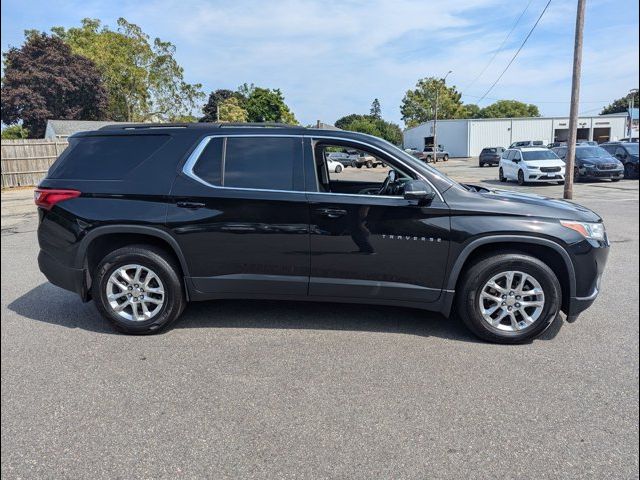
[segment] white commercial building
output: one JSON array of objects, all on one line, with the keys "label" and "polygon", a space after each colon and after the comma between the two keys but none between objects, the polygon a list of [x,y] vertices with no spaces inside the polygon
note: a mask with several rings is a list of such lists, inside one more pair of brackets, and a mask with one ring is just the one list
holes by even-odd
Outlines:
[{"label": "white commercial building", "polygon": [[[484,147],[509,147],[513,142],[530,140],[535,141],[542,141],[544,145],[554,142],[563,142],[567,140],[569,121],[568,117],[531,117],[525,118],[469,119],[437,120],[437,142],[447,150],[452,157],[467,157],[478,156]],[[600,143],[611,140],[617,140],[626,136],[627,113],[587,117],[580,117],[578,124],[578,140],[594,140]],[[427,145],[433,145],[433,120],[403,131],[403,147],[421,150]]]}]

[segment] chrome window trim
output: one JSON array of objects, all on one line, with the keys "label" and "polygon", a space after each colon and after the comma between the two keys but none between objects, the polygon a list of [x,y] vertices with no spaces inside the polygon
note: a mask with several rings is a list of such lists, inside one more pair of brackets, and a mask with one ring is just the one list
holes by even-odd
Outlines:
[{"label": "chrome window trim", "polygon": [[[232,137],[261,137],[276,138],[280,137],[305,139],[303,138],[344,141],[356,143],[377,151],[384,155],[391,156],[388,152],[368,143],[348,138],[320,135],[290,134],[222,134],[214,134],[205,136],[188,157],[183,167],[182,171],[185,175],[201,184],[214,189],[253,191],[275,192],[280,193],[296,193],[330,195],[343,195],[356,197],[373,198],[382,198],[403,199],[403,196],[390,196],[372,195],[326,192],[317,192],[294,190],[265,189],[244,187],[229,187],[213,185],[197,176],[193,170],[201,155],[211,139],[221,137],[225,138]],[[440,191],[434,186],[432,182],[410,166],[395,157],[393,158],[412,172],[420,179],[428,183],[438,196],[441,202],[445,203]],[[226,151],[226,140],[223,147]],[[224,154],[223,157],[223,163],[222,167],[224,167]],[[221,178],[225,173],[221,172]]]}]

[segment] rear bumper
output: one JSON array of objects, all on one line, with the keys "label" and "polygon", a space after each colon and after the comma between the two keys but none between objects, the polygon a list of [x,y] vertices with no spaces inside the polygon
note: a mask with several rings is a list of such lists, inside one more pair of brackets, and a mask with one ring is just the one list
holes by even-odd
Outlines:
[{"label": "rear bumper", "polygon": [[41,249],[38,258],[39,269],[52,284],[77,294],[81,297],[83,301],[88,301],[89,297],[85,279],[87,278],[85,269],[78,269],[62,264],[53,257]]}]

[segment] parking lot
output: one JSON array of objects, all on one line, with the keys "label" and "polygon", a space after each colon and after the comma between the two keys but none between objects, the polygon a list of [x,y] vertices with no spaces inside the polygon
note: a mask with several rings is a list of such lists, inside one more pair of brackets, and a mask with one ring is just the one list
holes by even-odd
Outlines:
[{"label": "parking lot", "polygon": [[[594,182],[575,185],[575,200],[603,216],[613,245],[600,298],[574,325],[559,318],[540,340],[516,347],[479,342],[460,324],[431,313],[404,308],[295,302],[225,301],[191,304],[175,326],[162,335],[139,337],[118,335],[100,318],[93,305],[49,284],[37,269],[36,214],[29,189],[2,193],[2,478],[8,478],[446,478],[638,478],[638,180],[626,180],[619,183]],[[441,162],[436,166],[458,180],[561,198],[563,186],[500,184],[495,167],[478,168],[476,159]],[[344,178],[372,175],[373,170],[345,168]]]}]

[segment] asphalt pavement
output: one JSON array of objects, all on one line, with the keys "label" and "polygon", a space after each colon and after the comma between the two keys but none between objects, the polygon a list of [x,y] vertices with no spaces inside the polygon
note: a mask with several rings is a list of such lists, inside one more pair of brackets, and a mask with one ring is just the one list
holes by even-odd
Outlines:
[{"label": "asphalt pavement", "polygon": [[[500,346],[477,341],[457,322],[414,309],[357,305],[256,301],[225,301],[191,304],[175,327],[160,336],[138,337],[117,334],[100,318],[92,303],[84,304],[74,295],[49,284],[37,268],[36,216],[29,191],[2,192],[1,376],[2,380],[2,478],[132,479],[136,478],[409,479],[531,479],[638,478],[638,180],[616,183],[601,182],[576,185],[576,200],[604,217],[613,244],[601,294],[594,306],[571,325],[560,317],[543,337],[525,346]],[[452,161],[437,166],[461,181],[498,186],[496,168],[477,168],[473,161]],[[562,186],[519,187],[511,183],[507,187],[560,198]]]}]

